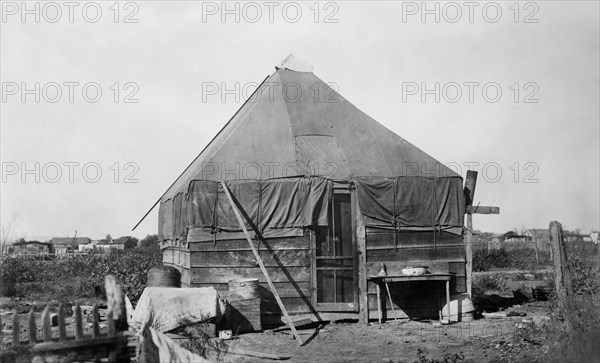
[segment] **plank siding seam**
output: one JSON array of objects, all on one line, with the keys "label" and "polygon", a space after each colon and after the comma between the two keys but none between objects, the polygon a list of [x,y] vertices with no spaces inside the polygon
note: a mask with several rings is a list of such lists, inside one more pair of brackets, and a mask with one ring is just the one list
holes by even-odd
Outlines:
[{"label": "plank siding seam", "polygon": [[[433,245],[408,246],[406,246],[398,245],[398,250],[405,249],[409,250],[420,249],[430,249],[434,250]],[[394,247],[382,246],[367,246],[367,251],[380,250],[395,250],[395,248]],[[437,245],[436,250],[442,248],[440,249],[449,248],[464,248],[464,244],[460,243],[462,244],[444,245]]]},{"label": "plank siding seam", "polygon": [[[250,268],[255,268],[258,266],[254,265],[246,265],[242,264],[234,265],[201,265],[203,266],[197,265],[193,265],[193,263],[190,267],[195,269],[214,268],[245,268],[243,267]],[[311,265],[286,265],[286,267],[308,267]],[[277,265],[269,265],[265,264],[264,266],[267,268],[279,268],[279,266]]]},{"label": "plank siding seam", "polygon": [[[209,253],[222,252],[251,252],[253,251],[249,248],[245,248],[245,249],[240,248],[238,249],[218,249],[214,250],[212,249],[202,250],[198,250],[192,249],[188,251],[189,250],[183,250],[186,252],[205,252]],[[309,251],[312,249],[308,248],[271,248],[275,251],[292,251],[296,250],[301,251]],[[261,249],[260,252],[266,251],[266,249]]]}]

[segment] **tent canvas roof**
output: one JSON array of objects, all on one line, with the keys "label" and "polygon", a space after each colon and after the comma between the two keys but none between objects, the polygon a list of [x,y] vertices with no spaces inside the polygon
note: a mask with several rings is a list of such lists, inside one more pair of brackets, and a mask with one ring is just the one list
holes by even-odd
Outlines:
[{"label": "tent canvas roof", "polygon": [[[403,176],[460,177],[458,174],[362,112],[311,72],[312,67],[289,55],[269,78],[260,85],[256,92],[242,107],[167,191],[162,197],[163,201],[173,198],[177,193],[186,191],[191,180],[266,179],[289,176],[315,175],[331,179],[344,180],[356,177],[392,177]],[[366,91],[376,93],[377,89]]]}]

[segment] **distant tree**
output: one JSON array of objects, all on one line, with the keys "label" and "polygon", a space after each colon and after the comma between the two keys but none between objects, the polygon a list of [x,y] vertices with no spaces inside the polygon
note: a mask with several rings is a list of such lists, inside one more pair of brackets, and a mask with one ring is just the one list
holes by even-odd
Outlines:
[{"label": "distant tree", "polygon": [[3,257],[5,251],[8,247],[9,240],[14,232],[17,218],[17,214],[13,214],[8,221],[4,220],[0,229],[0,258]]},{"label": "distant tree", "polygon": [[112,240],[112,236],[109,234],[107,234],[105,238],[108,242],[111,242]]},{"label": "distant tree", "polygon": [[512,232],[513,232],[517,235],[515,236],[520,236],[524,235],[524,234],[527,229],[526,227],[522,225],[520,228],[513,228]]},{"label": "distant tree", "polygon": [[159,246],[159,240],[158,235],[154,234],[152,235],[147,235],[144,239],[140,240],[138,246],[144,248],[149,248],[147,247],[154,248],[158,248]]},{"label": "distant tree", "polygon": [[134,237],[130,236],[123,236],[118,239],[120,241],[124,241],[124,249],[131,249],[136,247],[138,243],[138,239]]},{"label": "distant tree", "polygon": [[501,240],[511,239],[509,238],[518,237],[519,235],[519,234],[513,230],[514,231],[509,231],[503,234],[503,239]]}]

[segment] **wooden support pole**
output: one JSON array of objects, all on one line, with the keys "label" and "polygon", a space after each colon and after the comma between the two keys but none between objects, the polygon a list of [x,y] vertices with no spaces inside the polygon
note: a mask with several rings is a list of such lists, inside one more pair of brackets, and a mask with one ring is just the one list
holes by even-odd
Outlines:
[{"label": "wooden support pole", "polygon": [[472,296],[472,269],[473,261],[472,250],[473,240],[474,240],[472,231],[473,229],[472,218],[472,214],[466,214],[466,225],[467,229],[466,234],[465,252],[466,256],[466,267],[465,265],[467,292],[471,298]]},{"label": "wooden support pole", "polygon": [[397,320],[397,316],[396,316],[391,295],[388,284],[389,283],[385,282],[385,286],[386,286],[387,293],[390,303],[391,309],[392,307],[392,312],[394,315],[394,320]]},{"label": "wooden support pole", "polygon": [[559,308],[563,312],[564,320],[564,326],[567,333],[571,333],[573,330],[573,324],[571,320],[570,308],[570,299],[573,295],[571,272],[568,263],[564,241],[562,225],[558,222],[552,221],[549,226],[551,237],[551,243],[554,259],[555,282]]},{"label": "wooden support pole", "polygon": [[366,262],[366,228],[363,223],[362,214],[360,214],[358,203],[355,203],[356,207],[354,211],[354,215],[356,228],[357,251],[358,279],[359,305],[359,321],[364,324],[368,324],[369,319],[368,300],[368,286]]},{"label": "wooden support pole", "polygon": [[376,284],[377,301],[378,311],[378,323],[381,324],[382,322],[382,304],[381,291],[380,284],[378,281]]},{"label": "wooden support pole", "polygon": [[470,208],[473,204],[475,194],[476,182],[478,173],[473,170],[468,170],[466,176],[464,189],[465,199],[465,206]]},{"label": "wooden support pole", "polygon": [[[467,227],[465,243],[466,263],[466,278],[467,292],[471,298],[472,294],[472,256],[473,234],[472,213],[466,213],[466,229]],[[472,207],[472,202],[473,204],[477,176],[477,172],[472,170],[468,170],[466,175],[464,191],[465,197],[465,205],[467,208]]]},{"label": "wooden support pole", "polygon": [[[448,322],[450,322],[450,280],[449,280],[445,282],[446,297],[446,301],[448,318]],[[457,309],[457,314],[458,314],[458,310]],[[457,320],[458,318],[458,316],[457,315]]]},{"label": "wooden support pole", "polygon": [[221,181],[222,186],[242,230],[249,244],[267,282],[284,316],[287,321],[290,328],[299,345],[303,344],[302,340],[295,328],[294,324],[289,316],[285,307],[271,279],[270,278],[262,260],[255,246],[254,245],[240,213],[225,182]]}]

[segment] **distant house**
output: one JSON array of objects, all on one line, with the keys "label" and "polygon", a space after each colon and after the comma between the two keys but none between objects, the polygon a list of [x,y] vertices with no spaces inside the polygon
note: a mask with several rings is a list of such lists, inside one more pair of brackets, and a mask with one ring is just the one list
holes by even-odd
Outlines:
[{"label": "distant house", "polygon": [[565,230],[563,233],[564,240],[567,242],[572,242],[581,241],[584,239],[584,235],[579,234],[578,232],[574,232],[568,231]]},{"label": "distant house", "polygon": [[119,239],[101,239],[96,245],[95,243],[95,248],[104,252],[108,252],[111,249],[124,250],[125,248],[125,242],[126,240],[122,238],[117,238]]},{"label": "distant house", "polygon": [[597,231],[593,231],[590,233],[590,237],[592,241],[594,244],[598,244],[599,242],[599,232]]},{"label": "distant house", "polygon": [[520,235],[512,235],[514,236],[506,237],[504,241],[506,243],[513,243],[511,244],[518,243],[523,243],[527,241],[528,240],[526,236]]},{"label": "distant house", "polygon": [[79,252],[84,253],[91,252],[95,247],[99,240],[91,240],[90,243],[86,244],[79,244],[78,247]]},{"label": "distant house", "polygon": [[18,255],[49,255],[52,251],[52,244],[44,242],[34,241],[21,241],[13,244],[13,254]]},{"label": "distant house", "polygon": [[542,251],[550,252],[551,247],[550,242],[550,238],[551,234],[549,229],[527,229],[524,233],[528,240],[537,244],[537,250]]},{"label": "distant house", "polygon": [[52,238],[50,241],[54,250],[55,256],[67,256],[75,252],[80,250],[78,245],[86,245],[90,243],[91,239],[87,237],[78,237],[74,238],[68,237],[63,238]]}]

